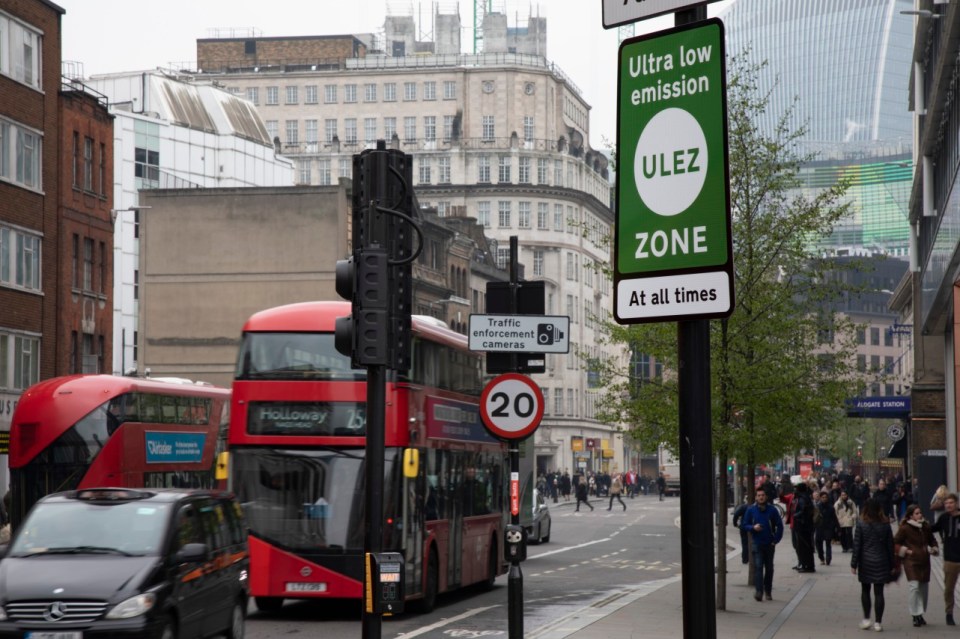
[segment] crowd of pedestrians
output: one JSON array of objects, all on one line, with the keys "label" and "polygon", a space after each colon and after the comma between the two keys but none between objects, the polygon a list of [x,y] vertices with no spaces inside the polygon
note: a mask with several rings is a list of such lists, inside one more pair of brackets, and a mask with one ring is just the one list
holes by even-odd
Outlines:
[{"label": "crowd of pedestrians", "polygon": [[787,532],[796,556],[795,570],[802,573],[816,573],[814,549],[821,568],[833,562],[833,545],[838,545],[842,554],[850,554],[850,569],[861,585],[862,618],[859,628],[881,631],[885,609],[884,589],[886,584],[905,577],[908,587],[908,611],[916,628],[926,625],[931,559],[943,548],[944,612],[947,625],[954,625],[954,593],[960,572],[960,510],[957,496],[941,486],[928,504],[935,515],[933,523],[926,520],[916,494],[916,483],[897,477],[879,477],[873,490],[861,476],[844,476],[811,478],[794,484],[785,475],[778,485],[768,475],[758,478],[754,504],[742,503],[733,510],[733,525],[739,529],[741,538],[741,559],[745,565],[752,560],[756,601],[772,600],[774,552]]}]

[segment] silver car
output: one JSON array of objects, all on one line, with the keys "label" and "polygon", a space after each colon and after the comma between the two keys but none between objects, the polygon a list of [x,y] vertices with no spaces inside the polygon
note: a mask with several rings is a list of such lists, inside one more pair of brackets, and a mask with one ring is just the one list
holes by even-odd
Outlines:
[{"label": "silver car", "polygon": [[544,543],[549,542],[551,533],[551,518],[548,506],[542,494],[539,490],[534,489],[533,502],[532,524],[527,528],[528,540],[532,543]]}]

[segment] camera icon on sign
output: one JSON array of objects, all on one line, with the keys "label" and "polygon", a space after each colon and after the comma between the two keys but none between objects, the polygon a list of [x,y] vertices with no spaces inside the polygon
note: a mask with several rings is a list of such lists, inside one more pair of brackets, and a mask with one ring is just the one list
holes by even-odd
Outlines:
[{"label": "camera icon on sign", "polygon": [[564,333],[552,323],[542,323],[537,325],[537,343],[540,345],[551,345],[564,338]]}]

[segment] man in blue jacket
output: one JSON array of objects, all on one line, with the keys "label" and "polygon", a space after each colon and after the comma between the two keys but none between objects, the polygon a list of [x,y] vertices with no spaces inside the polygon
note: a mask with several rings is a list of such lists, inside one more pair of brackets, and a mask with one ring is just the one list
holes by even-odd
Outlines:
[{"label": "man in blue jacket", "polygon": [[772,587],[775,546],[782,538],[784,528],[782,520],[776,507],[768,503],[768,497],[764,490],[756,490],[756,503],[748,508],[740,523],[740,529],[751,533],[751,538],[754,566],[754,580],[756,588],[755,599],[761,601],[765,593],[767,600],[772,600]]}]

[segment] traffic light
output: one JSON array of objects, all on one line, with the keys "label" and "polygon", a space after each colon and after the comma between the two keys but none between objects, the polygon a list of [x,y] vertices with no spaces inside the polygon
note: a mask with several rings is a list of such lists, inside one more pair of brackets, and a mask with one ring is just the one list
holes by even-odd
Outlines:
[{"label": "traffic light", "polygon": [[736,461],[735,459],[731,459],[728,464],[727,467],[727,471],[732,473],[733,472]]},{"label": "traffic light", "polygon": [[337,262],[335,274],[336,293],[352,302],[351,316],[336,319],[335,346],[339,352],[350,356],[354,367],[383,365],[397,370],[408,370],[410,361],[412,286],[413,235],[419,232],[415,219],[416,211],[412,187],[412,161],[410,156],[395,150],[386,150],[384,141],[378,141],[377,148],[366,150],[353,158],[354,190],[353,194],[352,257]]}]

